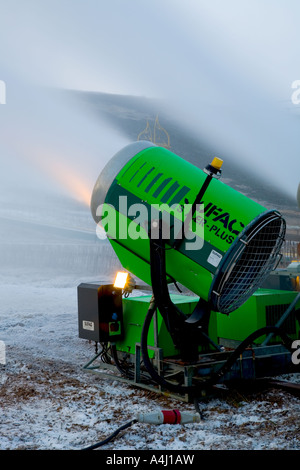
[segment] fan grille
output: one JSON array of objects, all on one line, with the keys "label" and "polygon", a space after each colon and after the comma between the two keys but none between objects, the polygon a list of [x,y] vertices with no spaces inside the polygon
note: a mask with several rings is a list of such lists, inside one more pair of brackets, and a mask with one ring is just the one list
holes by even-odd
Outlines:
[{"label": "fan grille", "polygon": [[278,263],[280,250],[284,239],[286,226],[284,220],[280,214],[276,212],[272,212],[266,214],[246,229],[236,241],[229,252],[216,276],[212,289],[211,299],[215,310],[227,314],[241,306],[258,288]]}]

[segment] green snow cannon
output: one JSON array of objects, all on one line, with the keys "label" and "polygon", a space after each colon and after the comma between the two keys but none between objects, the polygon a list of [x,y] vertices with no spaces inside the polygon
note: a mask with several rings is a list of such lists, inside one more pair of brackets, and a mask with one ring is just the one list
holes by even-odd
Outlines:
[{"label": "green snow cannon", "polygon": [[280,258],[280,251],[285,235],[285,222],[278,210],[269,210],[220,181],[222,160],[215,158],[205,169],[201,170],[169,150],[155,145],[147,141],[139,141],[128,145],[117,153],[106,165],[95,184],[91,201],[91,211],[100,233],[103,229],[123,267],[145,283],[153,285],[154,276],[151,272],[151,256],[149,242],[164,238],[163,250],[167,283],[178,282],[204,300],[212,311],[227,314],[241,306],[257,289],[276,266]]}]

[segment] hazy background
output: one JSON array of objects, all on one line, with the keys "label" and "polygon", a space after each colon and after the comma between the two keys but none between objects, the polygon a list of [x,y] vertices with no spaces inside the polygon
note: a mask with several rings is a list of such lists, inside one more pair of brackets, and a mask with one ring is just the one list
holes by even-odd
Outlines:
[{"label": "hazy background", "polygon": [[[0,223],[3,256],[8,253],[7,246],[12,240],[49,241],[66,239],[65,232],[37,234],[37,225],[32,231],[25,225],[30,222],[77,230],[78,241],[84,232],[84,239],[94,243],[94,229],[88,207],[91,190],[105,162],[131,139],[123,129],[115,126],[103,116],[94,113],[62,90],[76,90],[142,97],[159,101],[165,116],[177,123],[181,130],[209,148],[232,165],[237,164],[295,201],[300,175],[299,109],[292,101],[292,83],[300,78],[299,63],[300,35],[298,22],[300,7],[298,0],[201,0],[169,0],[145,2],[137,0],[0,0],[0,79],[6,82],[6,105],[0,105]],[[74,239],[74,231],[66,244]]]}]

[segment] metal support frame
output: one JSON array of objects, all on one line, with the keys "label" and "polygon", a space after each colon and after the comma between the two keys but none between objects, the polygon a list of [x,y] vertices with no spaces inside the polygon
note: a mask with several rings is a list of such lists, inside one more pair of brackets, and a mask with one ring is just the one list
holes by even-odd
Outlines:
[{"label": "metal support frame", "polygon": [[[134,366],[135,364],[134,373],[134,383],[138,384],[142,383],[141,376],[141,371],[140,367],[141,361],[141,345],[140,343],[136,343],[135,347],[135,351]],[[148,346],[148,349],[154,350],[155,354],[155,360],[157,369],[159,374],[161,373],[161,366],[163,359],[163,351],[162,349],[158,347]],[[160,386],[158,386],[159,388],[160,390]]]},{"label": "metal support frame", "polygon": [[[300,370],[291,364],[291,354],[283,345],[256,346],[245,350],[235,363],[231,370],[226,373],[219,385],[234,383],[245,381],[251,381],[273,377],[285,373],[298,371]],[[153,360],[161,372],[163,367],[168,368],[168,379],[179,374],[183,377],[185,386],[190,386],[195,379],[200,385],[203,380],[203,389],[198,394],[197,398],[200,400],[211,396],[211,393],[217,393],[219,389],[218,386],[208,391],[205,386],[205,379],[218,370],[226,362],[232,351],[215,352],[202,354],[197,364],[185,364],[178,360],[166,359],[163,358],[163,350],[150,345],[149,348],[155,352],[155,356]],[[135,355],[132,355],[134,370],[133,378],[131,379],[116,373],[116,365],[96,362],[102,352],[97,353],[82,369],[86,372],[92,373],[104,378],[121,382],[146,390],[171,397],[184,402],[191,402],[194,397],[187,393],[185,394],[173,393],[156,384],[145,381],[145,371],[142,372],[140,366],[141,353],[140,348],[140,343],[136,343]],[[220,388],[224,392],[224,386]]]}]

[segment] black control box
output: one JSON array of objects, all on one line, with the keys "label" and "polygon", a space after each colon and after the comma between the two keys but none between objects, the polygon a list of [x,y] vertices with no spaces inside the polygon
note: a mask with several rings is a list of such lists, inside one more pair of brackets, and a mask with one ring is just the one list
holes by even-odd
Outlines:
[{"label": "black control box", "polygon": [[78,309],[78,319],[79,337],[85,339],[103,343],[116,341],[123,338],[123,320],[122,297],[122,289],[116,288],[112,284],[86,283],[82,283],[77,287]]}]

